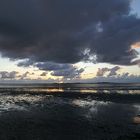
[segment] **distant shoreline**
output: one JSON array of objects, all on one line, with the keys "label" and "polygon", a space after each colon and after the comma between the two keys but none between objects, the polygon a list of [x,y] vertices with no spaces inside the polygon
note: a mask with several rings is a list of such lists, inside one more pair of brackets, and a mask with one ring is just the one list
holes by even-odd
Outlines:
[{"label": "distant shoreline", "polygon": [[11,82],[4,80],[6,81],[2,81],[2,83],[0,80],[0,85],[6,85],[7,84],[12,85],[16,85],[14,84],[19,85],[25,84],[24,85],[29,84],[33,84],[36,85],[36,84],[40,85],[38,84],[42,85],[45,84],[43,85],[48,84],[140,84],[139,82],[132,82],[134,83],[130,82],[96,82],[92,83],[88,82],[90,83],[83,82],[69,83],[51,83],[41,82],[37,82],[23,81],[9,81]]}]

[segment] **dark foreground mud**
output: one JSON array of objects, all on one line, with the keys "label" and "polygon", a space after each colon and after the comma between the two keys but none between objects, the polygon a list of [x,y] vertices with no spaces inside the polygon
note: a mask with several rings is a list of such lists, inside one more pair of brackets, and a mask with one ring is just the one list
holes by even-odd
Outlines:
[{"label": "dark foreground mud", "polygon": [[13,90],[1,89],[0,98],[0,140],[140,140],[140,125],[138,121],[140,112],[140,94],[122,94],[114,93],[110,91],[110,93],[94,93],[66,92],[50,92],[31,90],[32,91],[24,90],[26,91],[20,90],[15,89]]}]

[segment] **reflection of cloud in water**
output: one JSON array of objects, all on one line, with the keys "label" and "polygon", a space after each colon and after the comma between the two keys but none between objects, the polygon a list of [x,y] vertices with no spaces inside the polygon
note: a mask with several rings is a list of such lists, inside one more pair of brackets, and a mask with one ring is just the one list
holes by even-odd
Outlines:
[{"label": "reflection of cloud in water", "polygon": [[[20,139],[33,140],[37,139],[42,140],[55,140],[59,139],[72,140],[101,140],[105,139],[110,140],[136,140],[140,135],[140,125],[135,125],[133,121],[138,121],[136,117],[140,112],[139,95],[128,95],[126,90],[122,90],[122,94],[113,94],[112,90],[93,90],[94,94],[85,94],[89,91],[86,88],[82,90],[83,94],[79,93],[66,93],[60,88],[41,88],[35,88],[27,89],[29,88],[23,90],[19,89],[15,89],[11,92],[9,89],[2,92],[1,89],[0,100],[0,123],[2,127],[0,129],[0,140],[4,138],[7,139]],[[108,94],[95,94],[98,93],[102,93],[103,91]],[[71,92],[73,92],[72,89],[67,89]],[[122,95],[125,91],[127,95]],[[90,95],[99,95],[93,97]],[[78,91],[80,89],[73,89]],[[53,94],[54,91],[57,94]],[[131,102],[125,102],[133,100]],[[24,132],[24,135],[20,134]],[[57,93],[58,89],[60,92]],[[47,92],[50,93],[52,94],[47,94]],[[89,90],[92,91],[92,89]]]},{"label": "reflection of cloud in water", "polygon": [[28,110],[30,106],[40,101],[44,98],[43,96],[33,95],[28,94],[20,95],[9,95],[1,94],[0,97],[0,112],[8,111],[17,110]]},{"label": "reflection of cloud in water", "polygon": [[102,105],[100,104],[105,105],[109,103],[109,102],[98,101],[94,100],[89,101],[87,100],[82,100],[78,99],[80,100],[77,99],[75,101],[74,99],[72,103],[75,105],[77,105],[81,107],[91,106],[96,107],[98,105]]},{"label": "reflection of cloud in water", "polygon": [[[12,95],[1,96],[1,101],[5,100],[2,105],[8,104],[9,100],[9,106],[13,104],[24,107],[28,109],[28,111],[13,108],[18,111],[11,110],[7,113],[2,113],[0,117],[0,124],[4,126],[3,128],[0,128],[0,138],[1,140],[3,135],[7,139],[12,136],[17,138],[15,139],[20,139],[33,140],[37,138],[40,140],[48,139],[47,140],[57,139],[78,140],[84,139],[89,140],[100,140],[105,139],[112,140],[120,140],[120,136],[123,140],[127,138],[127,140],[133,139],[134,140],[136,135],[140,135],[139,126],[133,125],[132,121],[134,116],[136,115],[137,109],[134,105],[128,104],[97,101],[90,99],[72,99],[60,97],[41,95],[37,95],[24,94],[20,95],[16,95],[12,96]],[[21,132],[25,134],[21,136]],[[6,131],[10,129],[10,132]]]},{"label": "reflection of cloud in water", "polygon": [[119,125],[120,121],[122,121],[122,123],[126,123],[126,122],[130,124],[134,122],[134,120],[138,122],[140,121],[140,117],[134,117],[138,114],[140,114],[140,104],[133,105],[118,103],[117,104],[115,103],[99,101],[91,100],[93,101],[79,100],[74,100],[72,103],[77,106],[81,107],[86,110],[85,116],[89,119],[91,120],[98,119],[99,123],[101,121],[108,122],[110,124],[117,122],[116,123],[118,122]]},{"label": "reflection of cloud in water", "polygon": [[110,103],[108,102],[98,101],[94,100],[90,101],[82,100],[80,100],[76,99],[78,100],[73,100],[73,102],[72,103],[77,106],[81,107],[85,109],[87,109],[87,111],[85,115],[85,117],[90,118],[88,119],[92,118],[91,113],[93,114],[97,114],[98,112],[98,107],[101,106],[106,106]]}]

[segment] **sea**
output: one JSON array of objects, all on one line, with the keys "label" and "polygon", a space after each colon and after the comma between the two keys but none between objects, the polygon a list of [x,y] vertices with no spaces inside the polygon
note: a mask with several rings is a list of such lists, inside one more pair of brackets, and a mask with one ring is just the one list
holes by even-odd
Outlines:
[{"label": "sea", "polygon": [[1,82],[0,87],[0,140],[140,140],[140,83],[101,83],[91,84],[80,83],[38,84],[2,84]]}]

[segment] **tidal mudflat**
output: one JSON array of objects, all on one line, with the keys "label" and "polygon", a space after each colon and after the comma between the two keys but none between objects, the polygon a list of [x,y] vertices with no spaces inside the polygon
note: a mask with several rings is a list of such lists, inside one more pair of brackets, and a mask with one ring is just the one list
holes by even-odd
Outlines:
[{"label": "tidal mudflat", "polygon": [[0,88],[0,140],[139,140],[140,138],[140,88],[139,84],[96,84],[49,84],[43,85],[1,85]]}]

